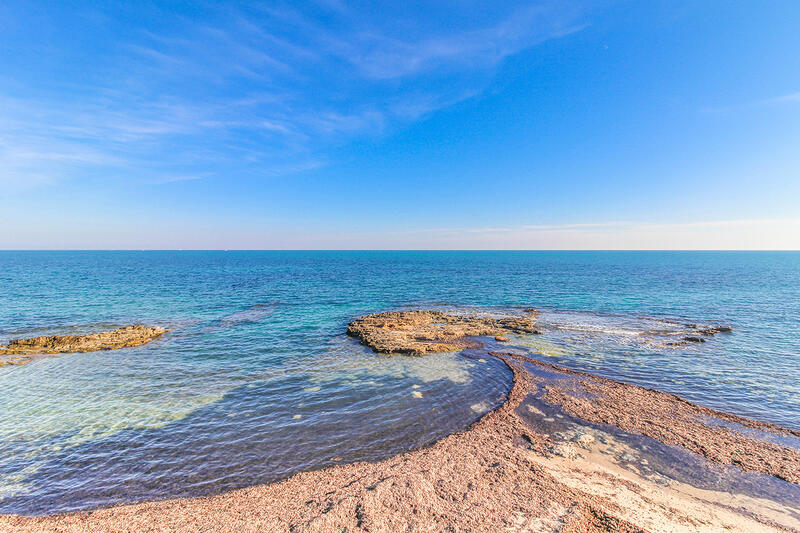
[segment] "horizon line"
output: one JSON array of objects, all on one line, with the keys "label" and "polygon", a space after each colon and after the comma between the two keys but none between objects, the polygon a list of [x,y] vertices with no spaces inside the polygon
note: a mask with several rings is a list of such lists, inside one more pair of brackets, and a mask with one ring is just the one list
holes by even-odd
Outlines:
[{"label": "horizon line", "polygon": [[343,248],[232,248],[228,249],[218,248],[176,248],[172,249],[150,248],[141,249],[137,248],[74,248],[8,249],[0,248],[0,252],[800,252],[800,249],[694,249],[690,248],[678,249],[621,248],[617,249],[608,248],[586,249],[582,248],[568,249],[477,249],[459,249],[407,248],[389,249],[375,248],[371,249]]}]

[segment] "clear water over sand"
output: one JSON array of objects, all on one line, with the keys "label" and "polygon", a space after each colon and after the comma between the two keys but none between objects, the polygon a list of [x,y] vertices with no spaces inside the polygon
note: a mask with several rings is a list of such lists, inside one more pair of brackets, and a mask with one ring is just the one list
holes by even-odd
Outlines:
[{"label": "clear water over sand", "polygon": [[[559,364],[682,395],[697,403],[798,429],[800,405],[800,253],[573,252],[0,252],[0,341],[22,336],[105,329],[136,322],[165,326],[173,332],[141,348],[41,358],[26,365],[0,367],[0,512],[40,513],[101,506],[125,500],[203,494],[280,479],[298,470],[314,469],[345,461],[378,459],[433,440],[464,427],[501,401],[509,385],[509,373],[501,362],[472,354],[443,354],[420,358],[377,356],[343,334],[347,322],[360,314],[409,306],[453,308],[465,312],[510,313],[529,306],[540,308],[544,335],[512,339],[512,344]],[[701,344],[670,346],[692,329],[687,324],[732,325],[735,332],[716,336]]]}]

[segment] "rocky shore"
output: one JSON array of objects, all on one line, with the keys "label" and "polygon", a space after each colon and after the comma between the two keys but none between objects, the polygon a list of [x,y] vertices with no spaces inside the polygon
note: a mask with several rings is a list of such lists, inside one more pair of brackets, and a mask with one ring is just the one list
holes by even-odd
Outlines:
[{"label": "rocky shore", "polygon": [[[365,532],[424,531],[531,531],[588,532],[599,531],[786,531],[800,528],[797,511],[762,498],[696,488],[677,481],[669,482],[622,467],[606,449],[623,447],[610,436],[597,438],[590,432],[580,432],[568,442],[556,443],[553,437],[535,431],[527,421],[526,399],[544,387],[556,387],[558,381],[544,380],[525,368],[529,361],[517,355],[497,353],[513,372],[513,385],[506,401],[464,432],[452,435],[428,447],[375,463],[358,463],[298,474],[280,483],[249,488],[211,497],[159,501],[46,517],[0,516],[0,530],[27,532],[166,531],[279,532],[302,531],[320,532],[341,531]],[[625,397],[646,393],[642,388],[609,381],[603,383],[627,391]],[[643,419],[659,416],[657,411],[640,413]],[[675,397],[675,406],[696,407]],[[566,376],[570,371],[550,366]]]},{"label": "rocky shore", "polygon": [[539,366],[576,377],[569,385],[547,384],[544,398],[550,403],[558,405],[569,415],[597,424],[609,424],[622,430],[647,436],[669,445],[679,446],[720,465],[734,465],[746,471],[763,473],[800,485],[800,450],[765,440],[751,437],[733,427],[758,430],[779,436],[800,438],[800,432],[699,406],[674,395],[655,390],[642,388],[548,364],[521,356],[516,356]]},{"label": "rocky shore", "polygon": [[7,346],[0,346],[0,366],[7,364],[23,364],[30,361],[33,356],[43,354],[51,354],[85,352],[117,349],[140,346],[166,333],[166,329],[154,326],[145,326],[138,324],[123,327],[113,330],[83,335],[42,336],[31,338],[11,340]]},{"label": "rocky shore", "polygon": [[[501,359],[513,374],[513,384],[504,402],[463,432],[453,434],[429,446],[374,463],[360,462],[296,475],[284,481],[207,497],[150,502],[44,517],[0,516],[0,531],[53,531],[68,532],[123,531],[323,532],[468,531],[480,532],[707,531],[800,531],[800,450],[783,443],[800,438],[799,432],[701,407],[676,396],[555,366],[512,352],[485,353],[481,356]],[[370,314],[351,323],[348,332],[379,352],[416,355],[474,345],[469,337],[534,332],[534,316],[493,319],[460,316],[431,311]]]}]

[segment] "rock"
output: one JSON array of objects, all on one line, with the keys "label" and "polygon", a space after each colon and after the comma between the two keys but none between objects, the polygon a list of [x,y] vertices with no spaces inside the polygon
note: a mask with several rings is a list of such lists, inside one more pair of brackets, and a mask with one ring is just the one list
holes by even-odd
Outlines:
[{"label": "rock", "polygon": [[579,457],[579,453],[574,444],[568,442],[566,443],[559,443],[554,445],[549,448],[549,451],[555,455],[569,459],[575,459]]},{"label": "rock", "polygon": [[499,335],[494,337],[496,341],[502,342],[506,342],[510,341],[510,337],[500,336]]},{"label": "rock", "polygon": [[378,313],[364,316],[353,321],[348,325],[347,333],[379,353],[391,353],[417,356],[432,352],[457,351],[478,344],[472,337],[491,336],[495,337],[510,334],[537,334],[534,321],[526,317],[506,317],[498,318],[447,314],[439,311],[419,310]]},{"label": "rock", "polygon": [[685,341],[697,343],[702,343],[707,341],[704,338],[695,336],[688,336],[683,338]]},{"label": "rock", "polygon": [[543,416],[546,414],[545,413],[533,405],[528,404],[527,407],[528,411],[537,415]]},{"label": "rock", "polygon": [[594,443],[596,439],[592,434],[588,433],[583,433],[576,436],[573,440],[577,445],[583,448],[588,449],[592,443]]},{"label": "rock", "polygon": [[704,329],[704,333],[707,332],[711,334],[712,335],[718,333],[731,333],[732,331],[732,327],[728,326],[715,326],[708,328]]},{"label": "rock", "polygon": [[733,329],[729,326],[716,326],[712,327],[704,328],[698,332],[702,334],[708,336],[712,336],[718,333],[731,333]]},{"label": "rock", "polygon": [[142,345],[164,334],[167,330],[159,327],[138,325],[131,325],[114,330],[84,335],[44,336],[32,338],[11,340],[7,346],[0,348],[0,355],[29,355],[83,352],[117,349]]},{"label": "rock", "polygon": [[5,360],[0,360],[0,367],[4,366],[23,365],[30,362],[31,358],[19,358],[15,359]]}]

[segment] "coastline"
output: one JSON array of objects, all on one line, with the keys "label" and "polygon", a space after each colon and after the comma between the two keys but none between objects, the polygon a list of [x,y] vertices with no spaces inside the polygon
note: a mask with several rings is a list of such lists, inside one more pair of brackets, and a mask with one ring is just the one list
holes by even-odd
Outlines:
[{"label": "coastline", "polygon": [[[342,531],[462,530],[483,531],[576,531],[705,530],[725,527],[734,530],[800,530],[800,510],[761,494],[733,493],[648,473],[643,465],[614,459],[624,454],[635,456],[640,451],[620,434],[598,430],[599,425],[615,426],[634,434],[648,434],[648,445],[669,440],[670,432],[654,430],[682,417],[667,416],[670,412],[716,414],[754,430],[796,439],[798,432],[705,409],[675,396],[569,370],[510,353],[493,353],[513,371],[513,385],[506,401],[463,432],[452,434],[431,445],[374,463],[354,463],[295,475],[282,482],[252,487],[209,497],[153,501],[61,515],[30,517],[0,514],[0,530],[23,531]],[[800,451],[704,422],[710,434],[724,440],[705,441],[696,426],[686,426],[687,433],[697,436],[695,450],[685,439],[664,444],[694,456],[701,452],[712,464],[734,464],[724,471],[737,483],[755,476],[755,486],[764,481],[797,491]],[[565,440],[531,423],[531,412],[540,420],[585,416],[594,420]],[[584,397],[579,385],[586,380],[605,386],[614,393],[593,413],[573,399]],[[668,402],[668,408],[641,411],[639,420],[604,418],[617,407],[647,407],[655,397]],[[566,406],[560,414],[541,413],[543,399]],[[751,455],[763,460],[743,464],[741,458]],[[730,444],[729,453],[719,453],[720,442]],[[645,399],[643,404],[629,404],[631,397]],[[762,473],[746,474],[741,468]]]}]

